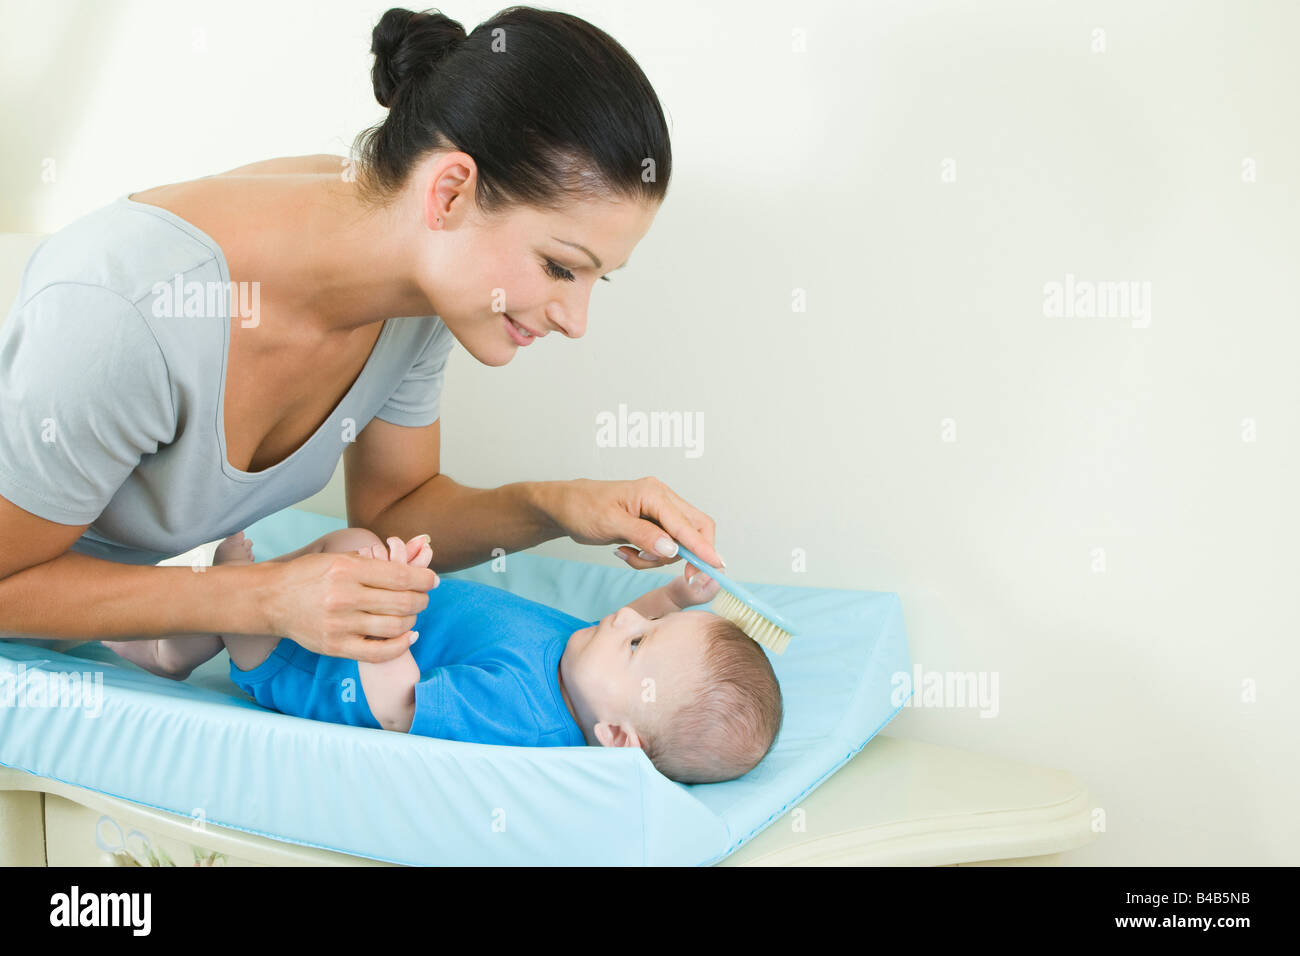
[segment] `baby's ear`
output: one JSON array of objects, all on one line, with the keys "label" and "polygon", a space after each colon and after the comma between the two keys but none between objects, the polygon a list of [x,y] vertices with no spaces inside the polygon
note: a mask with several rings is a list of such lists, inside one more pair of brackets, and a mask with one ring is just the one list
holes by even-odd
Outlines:
[{"label": "baby's ear", "polygon": [[599,721],[592,730],[599,743],[605,747],[614,747],[641,746],[641,741],[635,732],[621,724],[607,721]]}]

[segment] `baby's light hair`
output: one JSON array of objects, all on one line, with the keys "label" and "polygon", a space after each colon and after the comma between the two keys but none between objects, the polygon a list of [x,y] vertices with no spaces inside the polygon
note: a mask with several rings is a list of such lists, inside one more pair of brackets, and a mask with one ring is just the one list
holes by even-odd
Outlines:
[{"label": "baby's light hair", "polygon": [[715,614],[704,630],[703,664],[694,698],[651,722],[641,737],[643,750],[661,774],[682,784],[714,783],[738,778],[753,769],[771,750],[784,719],[781,690],[765,651],[733,622]]}]

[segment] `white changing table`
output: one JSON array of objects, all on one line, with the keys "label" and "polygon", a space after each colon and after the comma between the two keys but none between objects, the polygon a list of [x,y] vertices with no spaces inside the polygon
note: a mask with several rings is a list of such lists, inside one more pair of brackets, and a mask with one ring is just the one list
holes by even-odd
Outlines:
[{"label": "white changing table", "polygon": [[[1090,842],[1097,835],[1091,828],[1092,801],[1084,788],[1070,773],[881,734],[814,792],[719,865],[1054,865],[1061,853]],[[190,819],[0,766],[0,865],[385,865],[372,860],[297,845],[215,826],[195,831]]]}]

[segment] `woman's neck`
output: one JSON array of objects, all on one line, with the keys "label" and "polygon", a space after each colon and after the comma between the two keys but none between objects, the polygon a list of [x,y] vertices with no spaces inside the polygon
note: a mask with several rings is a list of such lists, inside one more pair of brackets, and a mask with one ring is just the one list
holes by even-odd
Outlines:
[{"label": "woman's neck", "polygon": [[[356,185],[335,174],[229,177],[230,203],[223,208],[230,228],[239,229],[238,262],[227,261],[233,278],[263,282],[263,291],[283,307],[320,321],[322,332],[344,332],[394,316],[433,314],[431,303],[413,279],[416,272],[415,254],[428,234],[422,221],[409,215],[410,204],[399,202],[377,209],[361,204]],[[258,223],[257,230],[248,229],[248,223]]]}]

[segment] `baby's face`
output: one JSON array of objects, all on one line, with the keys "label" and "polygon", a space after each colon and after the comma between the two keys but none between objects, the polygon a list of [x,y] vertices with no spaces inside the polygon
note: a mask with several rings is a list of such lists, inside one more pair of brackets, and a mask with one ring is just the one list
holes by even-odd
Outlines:
[{"label": "baby's face", "polygon": [[[592,625],[572,633],[560,662],[561,679],[589,743],[609,746],[638,745],[625,737],[645,722],[645,715],[656,706],[675,707],[697,691],[702,671],[704,642],[702,631],[715,615],[705,610],[678,611],[650,620],[628,606]],[[611,740],[590,738],[602,735],[598,724],[606,724]]]}]

